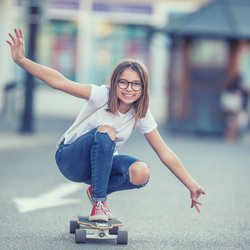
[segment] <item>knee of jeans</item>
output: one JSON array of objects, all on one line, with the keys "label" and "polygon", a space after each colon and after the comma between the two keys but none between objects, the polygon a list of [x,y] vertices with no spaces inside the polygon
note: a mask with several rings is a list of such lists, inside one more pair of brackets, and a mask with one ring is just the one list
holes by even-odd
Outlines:
[{"label": "knee of jeans", "polygon": [[139,161],[132,164],[129,169],[130,182],[135,185],[141,186],[145,186],[148,182],[149,181],[150,173],[148,165],[144,162]]},{"label": "knee of jeans", "polygon": [[97,131],[101,133],[107,133],[110,138],[110,139],[114,141],[116,136],[116,132],[114,128],[112,126],[106,125],[100,125],[99,127],[98,125]]}]

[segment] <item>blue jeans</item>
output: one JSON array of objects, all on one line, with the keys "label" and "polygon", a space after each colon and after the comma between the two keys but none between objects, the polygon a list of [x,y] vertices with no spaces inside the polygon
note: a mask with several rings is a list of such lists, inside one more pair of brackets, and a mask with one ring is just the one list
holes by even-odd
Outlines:
[{"label": "blue jeans", "polygon": [[143,187],[145,185],[136,185],[130,182],[129,167],[135,162],[140,161],[133,157],[125,155],[114,155],[115,142],[111,140],[111,139],[107,133],[98,132],[96,127],[95,128],[78,138],[77,140],[70,144],[61,143],[55,155],[57,165],[61,173],[68,179],[75,182],[83,182],[87,184],[91,184],[93,189],[93,199],[96,201],[105,201],[108,194],[113,192]]}]

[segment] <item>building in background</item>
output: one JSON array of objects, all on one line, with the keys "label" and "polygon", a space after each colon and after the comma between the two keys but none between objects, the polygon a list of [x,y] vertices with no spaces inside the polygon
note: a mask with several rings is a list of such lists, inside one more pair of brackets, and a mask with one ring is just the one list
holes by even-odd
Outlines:
[{"label": "building in background", "polygon": [[[224,134],[226,127],[226,123],[228,116],[222,104],[222,100],[225,95],[225,91],[234,80],[240,75],[243,80],[242,84],[245,92],[250,92],[249,82],[250,34],[248,26],[250,19],[248,14],[250,10],[250,3],[246,0],[226,0],[224,1],[214,1],[204,6],[200,9],[190,14],[176,19],[171,22],[165,31],[171,36],[171,58],[169,80],[169,118],[168,123],[171,128],[177,131],[185,131],[206,134]],[[242,109],[247,109],[247,98],[244,93],[243,102]],[[230,107],[234,99],[232,97]]]},{"label": "building in background", "polygon": [[[130,57],[138,59],[145,63],[149,69],[151,78],[151,108],[156,116],[157,120],[161,121],[165,119],[167,114],[166,109],[166,86],[168,70],[168,38],[159,32],[154,32],[159,28],[163,27],[168,23],[169,17],[173,12],[176,15],[193,11],[205,2],[205,0],[182,1],[168,0],[170,1],[133,0],[109,0],[105,1],[97,0],[45,0],[43,8],[43,20],[40,31],[37,56],[38,62],[49,66],[58,70],[71,79],[79,82],[101,84],[106,83],[107,79],[116,63],[120,60],[124,58]],[[9,24],[0,24],[0,29],[6,33],[18,24],[24,29],[27,36],[29,31],[26,31],[25,10],[28,0],[4,0],[0,2],[6,14]],[[0,86],[4,86],[5,82],[10,80],[23,81],[19,70],[9,59],[6,72],[15,72],[6,74],[6,77],[0,77]],[[5,50],[5,58],[9,57]]]}]

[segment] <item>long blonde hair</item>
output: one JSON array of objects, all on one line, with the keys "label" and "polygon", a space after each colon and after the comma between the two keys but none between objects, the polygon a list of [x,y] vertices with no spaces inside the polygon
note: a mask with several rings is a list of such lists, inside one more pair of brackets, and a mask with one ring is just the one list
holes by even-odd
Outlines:
[{"label": "long blonde hair", "polygon": [[141,96],[139,98],[134,104],[135,112],[136,119],[144,118],[145,117],[148,110],[149,104],[149,76],[148,71],[145,65],[142,63],[136,60],[132,59],[125,59],[118,63],[114,69],[109,82],[109,92],[108,109],[111,113],[116,114],[118,114],[119,102],[119,100],[116,94],[116,89],[118,86],[118,82],[120,77],[124,70],[129,69],[133,70],[134,71],[138,74],[143,85]]}]

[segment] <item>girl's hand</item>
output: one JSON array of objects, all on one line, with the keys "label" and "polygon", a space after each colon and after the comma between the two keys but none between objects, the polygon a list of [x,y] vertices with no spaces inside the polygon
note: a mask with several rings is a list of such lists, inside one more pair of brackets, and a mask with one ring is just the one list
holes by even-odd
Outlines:
[{"label": "girl's hand", "polygon": [[19,30],[15,29],[15,31],[14,29],[15,35],[13,35],[9,33],[11,40],[7,40],[6,42],[10,45],[11,49],[12,57],[14,61],[14,62],[18,64],[20,62],[24,59],[25,48],[24,43],[24,36],[22,31],[20,28]]},{"label": "girl's hand", "polygon": [[200,209],[199,206],[203,205],[199,202],[198,201],[199,196],[202,194],[206,195],[205,194],[205,192],[201,186],[197,186],[197,187],[191,189],[190,192],[192,201],[191,204],[191,208],[195,207],[195,209],[196,209],[198,213],[200,213]]}]

